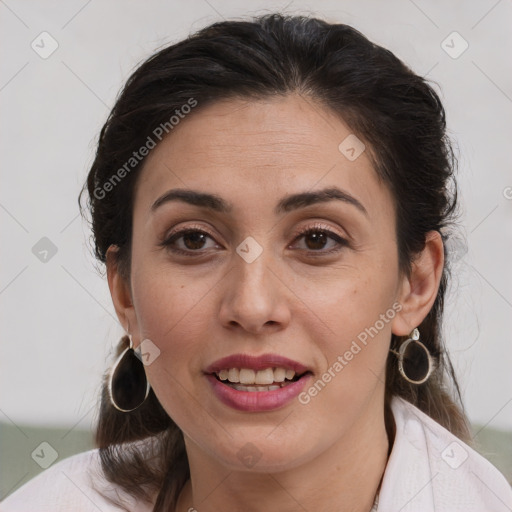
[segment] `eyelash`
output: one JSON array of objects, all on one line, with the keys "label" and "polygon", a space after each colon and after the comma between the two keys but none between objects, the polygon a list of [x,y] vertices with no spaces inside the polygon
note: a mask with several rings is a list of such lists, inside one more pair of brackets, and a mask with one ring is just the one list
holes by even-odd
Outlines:
[{"label": "eyelash", "polygon": [[[295,234],[294,243],[299,239],[313,233],[319,233],[327,235],[330,238],[337,242],[338,247],[327,251],[321,250],[309,250],[312,254],[316,253],[320,256],[336,253],[349,246],[348,241],[340,236],[336,233],[320,225],[315,225],[301,229]],[[165,247],[176,254],[192,257],[201,255],[199,249],[198,251],[178,249],[172,246],[173,243],[180,238],[185,235],[193,233],[198,233],[206,235],[212,239],[214,239],[213,235],[212,235],[203,229],[192,227],[188,227],[170,235],[162,242],[158,245]],[[307,249],[301,249],[307,251]]]}]

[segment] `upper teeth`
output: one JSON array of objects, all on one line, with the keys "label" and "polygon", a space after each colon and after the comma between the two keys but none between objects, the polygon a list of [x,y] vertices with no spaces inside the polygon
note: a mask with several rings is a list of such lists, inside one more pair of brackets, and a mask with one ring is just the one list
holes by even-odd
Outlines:
[{"label": "upper teeth", "polygon": [[284,382],[285,378],[291,380],[295,375],[295,371],[289,369],[279,368],[267,368],[263,370],[255,371],[251,369],[244,369],[233,368],[229,369],[224,369],[216,373],[221,380],[228,380],[233,383],[249,384],[268,385],[272,384],[274,382]]}]

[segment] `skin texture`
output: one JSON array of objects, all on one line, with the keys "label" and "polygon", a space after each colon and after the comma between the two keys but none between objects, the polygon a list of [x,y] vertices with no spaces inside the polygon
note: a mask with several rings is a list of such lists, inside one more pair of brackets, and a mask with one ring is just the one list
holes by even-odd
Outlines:
[{"label": "skin texture", "polygon": [[[410,277],[399,272],[393,199],[387,187],[378,178],[365,150],[355,161],[349,161],[337,147],[352,132],[340,118],[311,99],[291,95],[260,100],[229,99],[198,109],[185,119],[149,155],[137,182],[134,208],[131,275],[125,280],[117,271],[115,246],[109,250],[107,262],[109,284],[117,315],[136,346],[147,337],[161,350],[160,355],[146,370],[150,383],[164,408],[183,431],[192,475],[176,506],[179,512],[195,507],[200,512],[219,510],[270,511],[369,511],[386,465],[389,445],[384,422],[384,381],[391,334],[406,335],[423,320],[435,301],[443,265],[442,239],[435,231],[428,234],[425,250],[415,259]],[[239,412],[223,404],[214,395],[202,371],[215,360],[234,353],[260,354],[273,352],[301,362],[312,370],[315,382],[346,351],[361,332],[373,325],[397,302],[401,308],[351,361],[306,405],[296,399],[280,409],[266,412]],[[335,186],[342,189],[363,204],[367,215],[351,204],[335,200],[276,215],[273,208],[283,196]],[[216,213],[182,202],[167,202],[152,213],[151,206],[165,191],[186,188],[217,194],[234,205],[229,214]],[[178,238],[173,245],[197,256],[177,255],[161,244],[172,232],[193,227],[209,233],[205,240]],[[250,235],[264,250],[256,260],[248,264],[235,250]],[[297,232],[306,226],[328,230],[349,241],[342,247],[329,237],[323,242]],[[248,442],[257,447],[261,459],[252,468],[247,467],[237,454]]]}]

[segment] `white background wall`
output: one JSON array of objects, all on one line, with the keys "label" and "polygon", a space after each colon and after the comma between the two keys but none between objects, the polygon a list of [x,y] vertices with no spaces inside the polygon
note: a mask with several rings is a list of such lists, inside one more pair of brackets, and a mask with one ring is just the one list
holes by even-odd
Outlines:
[{"label": "white background wall", "polygon": [[[0,4],[0,74],[1,139],[0,231],[2,259],[0,269],[1,346],[0,359],[0,421],[88,427],[95,418],[97,396],[106,360],[122,332],[115,317],[106,280],[97,273],[87,244],[89,233],[78,214],[77,196],[93,157],[94,142],[120,87],[137,64],[159,46],[175,41],[213,21],[278,9],[291,13],[310,13],[353,25],[372,40],[392,50],[415,71],[439,83],[451,134],[458,142],[460,154],[460,181],[464,211],[462,222],[469,250],[458,262],[454,286],[448,302],[446,331],[471,421],[512,429],[511,341],[512,293],[512,192],[511,149],[512,79],[510,62],[512,2],[501,0],[461,2],[349,0],[302,2],[191,0],[186,2],[107,0],[29,1],[3,0]],[[450,57],[440,45],[453,30],[459,32],[470,46],[457,60]],[[58,42],[58,50],[44,60],[31,48],[31,42],[45,30]],[[58,250],[45,264],[32,253],[32,248],[42,237],[48,237]]]}]

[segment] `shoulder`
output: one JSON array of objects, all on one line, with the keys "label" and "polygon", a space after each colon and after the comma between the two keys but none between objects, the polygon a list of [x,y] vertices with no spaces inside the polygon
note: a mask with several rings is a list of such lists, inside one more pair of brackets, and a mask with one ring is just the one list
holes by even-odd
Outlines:
[{"label": "shoulder", "polygon": [[138,503],[130,496],[115,486],[106,479],[102,470],[98,450],[94,449],[65,459],[52,466],[25,484],[0,503],[0,512],[68,512],[72,510],[76,512],[95,512],[139,511],[143,512],[152,510],[147,504]]},{"label": "shoulder", "polygon": [[394,397],[391,404],[396,426],[395,440],[385,473],[381,491],[382,509],[379,505],[379,512],[390,510],[396,507],[404,512],[408,511],[465,512],[493,512],[510,511],[512,507],[512,490],[505,478],[493,465],[477,452],[412,404],[398,397]]}]

